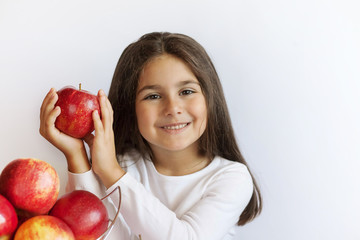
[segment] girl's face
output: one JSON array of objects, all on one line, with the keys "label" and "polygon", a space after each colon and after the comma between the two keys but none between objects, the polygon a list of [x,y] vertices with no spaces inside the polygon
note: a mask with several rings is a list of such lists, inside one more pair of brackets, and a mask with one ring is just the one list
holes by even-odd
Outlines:
[{"label": "girl's face", "polygon": [[149,62],[144,68],[140,76],[136,99],[136,108],[137,122],[140,133],[147,141],[150,145],[153,151],[180,151],[188,149],[197,150],[199,137],[204,133],[207,122],[207,112],[205,99],[198,81],[188,66],[180,59],[170,55],[162,55]]}]

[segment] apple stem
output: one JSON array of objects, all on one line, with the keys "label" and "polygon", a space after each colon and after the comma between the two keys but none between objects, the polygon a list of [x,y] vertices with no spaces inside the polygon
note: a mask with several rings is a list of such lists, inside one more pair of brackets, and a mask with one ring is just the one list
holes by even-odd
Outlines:
[{"label": "apple stem", "polygon": [[81,83],[79,83],[79,91],[81,91]]}]

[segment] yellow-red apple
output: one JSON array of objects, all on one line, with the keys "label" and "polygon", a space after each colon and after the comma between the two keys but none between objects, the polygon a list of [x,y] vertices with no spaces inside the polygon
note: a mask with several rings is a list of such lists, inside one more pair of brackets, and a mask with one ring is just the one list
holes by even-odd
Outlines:
[{"label": "yellow-red apple", "polygon": [[76,240],[69,226],[64,222],[62,220],[52,216],[46,215],[40,215],[31,218],[26,221],[22,224],[20,226],[16,232],[13,240],[53,240],[53,239],[60,240]]},{"label": "yellow-red apple", "polygon": [[43,214],[47,214],[56,202],[59,192],[60,183],[58,175],[54,168],[48,163],[39,159],[29,158],[24,158],[22,159],[17,159],[10,162],[3,170],[0,176],[0,193],[10,201],[13,206],[21,211],[29,212],[33,215]]}]

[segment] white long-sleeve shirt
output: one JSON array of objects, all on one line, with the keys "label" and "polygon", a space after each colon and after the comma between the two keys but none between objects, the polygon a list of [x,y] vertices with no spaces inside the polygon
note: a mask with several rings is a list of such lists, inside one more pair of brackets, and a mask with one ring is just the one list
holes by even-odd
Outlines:
[{"label": "white long-sleeve shirt", "polygon": [[[139,154],[128,154],[123,157],[124,169],[128,172],[107,190],[91,170],[82,174],[69,173],[67,191],[82,189],[93,192],[99,197],[103,197],[120,185],[122,197],[120,211],[120,216],[117,220],[114,228],[107,239],[112,240],[120,240],[137,239],[141,233],[142,240],[233,240],[237,223],[240,215],[250,200],[253,190],[253,185],[251,177],[245,165],[218,157],[215,157],[209,165],[197,172],[182,176],[168,176],[158,173],[152,162],[141,158]],[[111,216],[115,214],[114,206],[118,205],[119,200],[118,193],[114,192],[110,197],[109,201],[105,203]]]}]

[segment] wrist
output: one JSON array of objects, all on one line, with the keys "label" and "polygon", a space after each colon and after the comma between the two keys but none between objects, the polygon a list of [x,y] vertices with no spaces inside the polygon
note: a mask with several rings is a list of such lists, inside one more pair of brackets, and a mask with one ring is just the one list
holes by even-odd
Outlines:
[{"label": "wrist", "polygon": [[118,181],[121,177],[125,175],[126,172],[117,164],[116,165],[108,169],[112,169],[105,172],[99,173],[97,174],[106,188],[108,189],[109,188]]},{"label": "wrist", "polygon": [[88,158],[85,148],[82,148],[78,150],[68,154],[65,154],[65,156],[67,160],[68,166],[68,170],[73,173],[83,173],[89,171],[91,168]]}]

